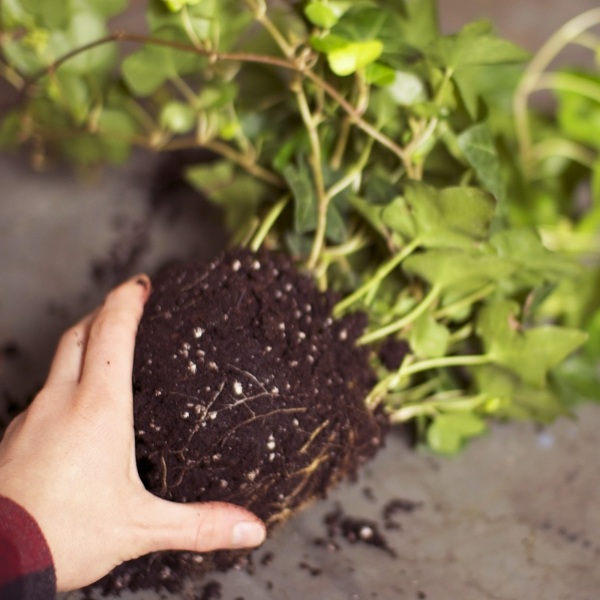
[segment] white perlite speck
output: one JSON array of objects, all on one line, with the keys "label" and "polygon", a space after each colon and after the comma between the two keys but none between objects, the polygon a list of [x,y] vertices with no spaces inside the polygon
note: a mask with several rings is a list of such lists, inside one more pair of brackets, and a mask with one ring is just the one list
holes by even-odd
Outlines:
[{"label": "white perlite speck", "polygon": [[196,374],[197,370],[197,365],[193,361],[189,361],[188,366],[188,372],[189,370],[192,374]]},{"label": "white perlite speck", "polygon": [[198,339],[203,336],[204,331],[205,330],[200,327],[197,327],[193,329],[193,334],[196,339]]},{"label": "white perlite speck", "polygon": [[240,261],[236,259],[232,264],[232,270],[237,272],[241,267],[241,263]]},{"label": "white perlite speck", "polygon": [[233,390],[235,394],[239,396],[240,395],[243,393],[243,389],[242,385],[239,381],[235,381],[233,385]]}]

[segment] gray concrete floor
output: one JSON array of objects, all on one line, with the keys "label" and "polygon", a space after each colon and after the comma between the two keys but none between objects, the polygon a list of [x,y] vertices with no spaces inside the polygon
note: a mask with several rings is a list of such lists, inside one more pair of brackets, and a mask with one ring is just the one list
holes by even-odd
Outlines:
[{"label": "gray concrete floor", "polygon": [[[451,600],[596,600],[600,595],[600,406],[582,406],[574,419],[563,419],[542,430],[528,424],[499,425],[455,459],[441,459],[407,448],[399,436],[391,435],[386,449],[364,470],[358,483],[341,485],[326,501],[319,502],[291,521],[256,553],[255,573],[236,571],[211,577],[221,583],[222,600],[298,600],[308,598],[328,600],[408,599]],[[3,198],[0,204],[0,348],[13,348],[0,359],[0,388],[9,394],[0,400],[0,407],[34,392],[43,381],[55,344],[63,329],[98,303],[117,276],[114,270],[93,275],[91,263],[101,267],[108,258],[122,263],[122,276],[141,270],[152,272],[165,260],[189,254],[209,256],[220,240],[201,218],[207,209],[190,198],[177,196],[180,213],[152,217],[147,210],[148,185],[156,159],[139,154],[126,168],[109,168],[101,178],[84,182],[67,172],[35,173],[19,158],[0,155],[0,176]],[[440,10],[447,31],[480,16],[491,17],[504,35],[534,49],[545,36],[568,17],[596,5],[596,1],[560,2],[553,0],[496,3],[489,0],[469,3],[441,0]],[[314,543],[327,535],[323,517],[339,503],[348,515],[382,523],[385,504],[399,498],[420,503],[419,509],[396,515],[402,528],[384,531],[396,558],[375,547],[338,540],[338,552]],[[129,600],[153,599],[152,594],[122,595]],[[187,597],[200,598],[204,581]],[[144,248],[139,250],[140,231],[147,231]],[[271,564],[261,564],[261,559],[272,552]]]}]

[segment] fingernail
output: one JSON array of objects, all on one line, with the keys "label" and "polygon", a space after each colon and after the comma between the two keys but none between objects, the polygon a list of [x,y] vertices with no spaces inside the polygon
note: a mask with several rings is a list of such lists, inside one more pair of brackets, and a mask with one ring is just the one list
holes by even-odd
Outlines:
[{"label": "fingernail", "polygon": [[235,525],[232,532],[231,542],[233,547],[253,547],[262,544],[265,538],[265,530],[263,526],[256,522],[248,521],[240,522]]},{"label": "fingernail", "polygon": [[140,285],[147,292],[150,288],[150,280],[148,276],[144,274],[139,274],[133,278],[136,284]]}]

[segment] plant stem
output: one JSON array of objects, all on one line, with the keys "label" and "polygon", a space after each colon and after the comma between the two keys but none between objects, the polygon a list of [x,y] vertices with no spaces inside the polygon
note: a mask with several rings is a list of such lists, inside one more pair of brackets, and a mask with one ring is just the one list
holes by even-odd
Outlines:
[{"label": "plant stem", "polygon": [[311,111],[300,78],[293,86],[301,116],[308,132],[311,148],[310,163],[314,181],[317,200],[317,224],[312,247],[307,266],[310,270],[314,270],[318,262],[325,240],[327,220],[327,211],[330,199],[327,194],[323,178],[322,165],[322,153],[320,140],[317,127],[317,120]]},{"label": "plant stem", "polygon": [[520,152],[526,166],[530,164],[532,143],[528,120],[527,108],[529,97],[535,90],[539,79],[555,57],[568,45],[588,29],[600,23],[600,8],[596,8],[587,11],[570,20],[561,27],[549,38],[526,68],[515,93],[513,101],[516,131]]},{"label": "plant stem", "polygon": [[[352,120],[347,114],[341,124],[341,128],[330,162],[332,170],[339,170],[349,139],[352,125]],[[356,101],[353,101],[355,106],[355,110],[357,114],[363,115],[368,108],[369,94],[369,89],[365,82],[364,77],[357,72],[355,78],[354,90],[356,90]]]},{"label": "plant stem", "polygon": [[342,244],[335,246],[329,247],[323,250],[323,256],[330,259],[344,258],[357,251],[367,246],[370,242],[363,232],[359,232]]},{"label": "plant stem", "polygon": [[373,287],[377,285],[402,262],[408,256],[420,245],[420,240],[416,239],[404,246],[404,248],[385,263],[379,267],[372,277],[360,287],[351,294],[339,302],[334,308],[333,312],[336,317],[370,291]]},{"label": "plant stem", "polygon": [[447,412],[450,411],[472,412],[489,400],[489,396],[485,394],[480,394],[472,397],[462,395],[463,390],[449,390],[434,395],[425,402],[410,404],[393,411],[390,415],[391,423],[398,423],[405,422],[410,419],[420,415],[433,415],[437,414],[442,410]]},{"label": "plant stem", "polygon": [[409,366],[404,371],[401,367],[399,374],[404,377],[428,370],[456,366],[475,366],[488,364],[492,361],[490,356],[484,354],[482,355],[447,356],[445,357],[425,360],[417,362]]},{"label": "plant stem", "polygon": [[183,79],[177,75],[174,75],[170,80],[174,86],[181,94],[189,104],[193,106],[197,99],[197,95]]},{"label": "plant stem", "polygon": [[180,12],[182,24],[188,36],[194,47],[200,49],[205,47],[196,32],[191,21],[188,9],[187,3]]},{"label": "plant stem", "polygon": [[414,321],[426,311],[435,301],[438,297],[442,288],[438,285],[434,285],[429,292],[417,306],[405,316],[387,325],[361,336],[357,341],[357,345],[363,345],[371,343],[385,337],[402,329],[406,326]]},{"label": "plant stem", "polygon": [[26,81],[25,88],[26,93],[40,78],[57,69],[64,63],[80,54],[106,44],[127,42],[158,45],[184,51],[194,52],[200,55],[205,56],[212,62],[223,61],[244,62],[269,65],[296,72],[307,78],[324,91],[348,114],[352,123],[398,157],[403,164],[409,177],[413,174],[413,169],[405,150],[363,118],[360,113],[331,85],[321,77],[309,69],[288,59],[271,56],[239,52],[221,53],[202,48],[197,48],[192,45],[138,34],[133,34],[120,30],[68,52],[49,66],[44,68]]},{"label": "plant stem", "polygon": [[25,84],[25,79],[13,68],[7,65],[3,62],[0,62],[0,76],[2,77],[17,90],[22,90]]},{"label": "plant stem", "polygon": [[357,161],[348,171],[345,175],[327,190],[327,198],[330,200],[354,182],[364,169],[369,158],[373,144],[373,139],[369,137],[363,151]]},{"label": "plant stem", "polygon": [[406,357],[398,371],[389,375],[378,382],[368,395],[366,401],[367,406],[372,408],[378,405],[389,390],[396,387],[403,381],[412,375],[429,370],[449,367],[468,366],[477,366],[489,364],[492,360],[490,356],[485,355],[460,355],[450,356],[413,362],[414,357],[410,356]]},{"label": "plant stem", "polygon": [[595,153],[584,146],[562,138],[550,138],[537,143],[533,146],[531,152],[531,159],[537,162],[541,162],[550,157],[563,157],[580,164],[592,171],[597,158]]},{"label": "plant stem", "polygon": [[294,57],[294,50],[287,41],[283,35],[267,15],[267,6],[265,1],[256,2],[245,0],[245,2],[249,7],[253,14],[255,20],[265,28],[282,52],[288,59]]},{"label": "plant stem", "polygon": [[545,73],[540,75],[532,92],[544,89],[559,90],[572,92],[600,103],[600,86],[597,81],[587,81],[580,77],[569,73]]},{"label": "plant stem", "polygon": [[273,205],[262,222],[258,230],[255,234],[250,244],[250,249],[256,253],[261,246],[268,233],[276,221],[283,211],[290,198],[290,194],[287,194]]},{"label": "plant stem", "polygon": [[[276,174],[255,163],[248,160],[245,155],[237,151],[226,143],[216,139],[204,141],[202,146],[219,154],[239,165],[252,175],[270,184],[280,188],[285,188],[285,182]],[[198,147],[197,139],[195,138],[181,138],[173,140],[167,143],[162,149],[167,151],[193,147]]]}]

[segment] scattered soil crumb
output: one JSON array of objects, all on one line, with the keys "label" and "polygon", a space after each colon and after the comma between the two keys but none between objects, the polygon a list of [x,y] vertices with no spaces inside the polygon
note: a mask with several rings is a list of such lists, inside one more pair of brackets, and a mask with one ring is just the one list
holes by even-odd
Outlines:
[{"label": "scattered soil crumb", "polygon": [[270,565],[273,562],[274,558],[274,553],[272,552],[266,552],[261,559],[260,562],[261,565],[266,566]]},{"label": "scattered soil crumb", "polygon": [[216,581],[211,581],[204,585],[199,595],[196,600],[222,600],[222,587],[220,583]]},{"label": "scattered soil crumb", "polygon": [[411,513],[417,509],[422,507],[423,503],[422,502],[399,498],[395,498],[387,502],[384,506],[382,512],[384,523],[384,527],[389,530],[394,529],[401,529],[402,527],[401,523],[396,520],[396,516],[400,513]]},{"label": "scattered soil crumb", "polygon": [[300,569],[305,570],[312,576],[315,577],[320,576],[323,572],[321,568],[313,566],[308,563],[304,561],[303,561],[299,563],[299,565]]},{"label": "scattered soil crumb", "polygon": [[363,495],[367,500],[375,502],[376,501],[376,497],[373,488],[369,486],[367,486],[363,488]]},{"label": "scattered soil crumb", "polygon": [[380,530],[379,525],[374,521],[365,518],[349,516],[345,514],[339,504],[334,510],[326,514],[324,520],[328,533],[328,537],[331,539],[341,536],[351,543],[361,543],[373,546],[387,553],[392,557],[397,557],[396,551],[390,547],[386,538]]}]

